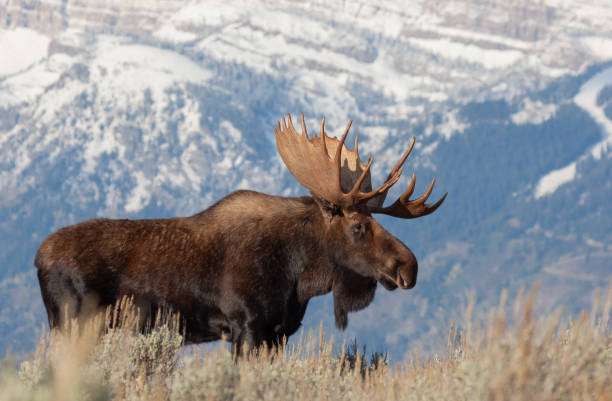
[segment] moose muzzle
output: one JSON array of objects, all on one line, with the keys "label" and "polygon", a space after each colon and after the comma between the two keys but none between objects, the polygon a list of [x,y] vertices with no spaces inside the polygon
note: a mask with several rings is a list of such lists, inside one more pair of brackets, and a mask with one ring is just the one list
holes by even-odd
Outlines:
[{"label": "moose muzzle", "polygon": [[418,263],[414,255],[410,251],[411,255],[411,260],[406,261],[398,266],[396,274],[396,283],[399,288],[404,289],[409,289],[413,288],[416,284],[417,280],[418,267]]}]

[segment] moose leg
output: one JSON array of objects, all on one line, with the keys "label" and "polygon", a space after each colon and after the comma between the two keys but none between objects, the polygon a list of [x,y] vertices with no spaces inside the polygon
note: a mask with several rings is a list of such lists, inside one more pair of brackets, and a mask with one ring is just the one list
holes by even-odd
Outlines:
[{"label": "moose leg", "polygon": [[38,276],[42,295],[48,315],[50,328],[57,328],[77,317],[81,311],[84,299],[88,292],[83,278],[79,272],[72,269],[61,269],[45,270],[39,269]]},{"label": "moose leg", "polygon": [[241,343],[233,342],[231,344],[231,353],[234,360],[235,361],[237,361],[242,351]]},{"label": "moose leg", "polygon": [[47,275],[42,269],[37,271],[43,302],[48,315],[49,327],[51,330],[59,326],[59,322],[60,308],[58,304],[55,299],[51,295]]},{"label": "moose leg", "polygon": [[252,322],[241,324],[235,321],[230,323],[231,333],[231,351],[236,359],[244,353],[247,353],[254,350],[256,351],[264,342],[260,326],[257,322]]},{"label": "moose leg", "polygon": [[229,325],[230,331],[228,336],[231,342],[231,352],[235,361],[237,361],[241,354],[243,349],[242,344],[244,340],[244,331],[241,324],[240,324],[234,320],[231,320]]},{"label": "moose leg", "polygon": [[258,329],[255,324],[248,324],[245,333],[244,340],[244,344],[247,345],[249,350],[256,350],[262,343],[260,334]]}]

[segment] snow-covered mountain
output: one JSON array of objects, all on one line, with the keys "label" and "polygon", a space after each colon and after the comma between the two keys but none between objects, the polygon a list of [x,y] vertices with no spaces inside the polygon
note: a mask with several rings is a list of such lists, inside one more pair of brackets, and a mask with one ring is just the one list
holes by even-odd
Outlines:
[{"label": "snow-covered mountain", "polygon": [[[612,193],[612,63],[612,5],[603,0],[481,1],[412,2],[401,6],[395,2],[213,1],[4,1],[0,6],[0,333],[0,349],[29,350],[45,317],[32,264],[38,243],[56,228],[95,216],[135,218],[193,214],[235,189],[246,188],[287,196],[304,193],[281,163],[273,141],[272,126],[283,114],[304,112],[312,126],[324,115],[331,132],[340,130],[349,118],[360,135],[361,150],[374,156],[374,179],[382,179],[415,134],[418,140],[409,165],[417,174],[419,192],[434,173],[439,178],[432,198],[448,190],[449,198],[436,214],[416,221],[379,220],[413,249],[420,261],[419,284],[410,292],[379,293],[372,307],[351,316],[348,332],[377,349],[390,349],[397,358],[414,346],[435,347],[440,331],[458,314],[470,288],[474,288],[482,306],[496,301],[501,287],[515,291],[522,285],[541,280],[543,309],[565,303],[570,311],[587,305],[593,289],[606,284],[612,274],[612,222],[609,198]],[[333,325],[328,297],[313,302],[304,322],[306,326]]]}]

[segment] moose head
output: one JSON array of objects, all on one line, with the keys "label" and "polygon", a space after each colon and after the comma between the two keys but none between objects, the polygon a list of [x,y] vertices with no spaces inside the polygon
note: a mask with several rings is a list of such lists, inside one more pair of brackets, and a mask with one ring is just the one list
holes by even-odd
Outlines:
[{"label": "moose head", "polygon": [[349,150],[344,144],[353,121],[349,122],[340,140],[328,136],[325,131],[325,119],[321,120],[320,136],[309,137],[302,113],[301,118],[301,135],[295,130],[290,114],[276,125],[275,132],[277,147],[284,163],[299,183],[309,189],[325,218],[325,236],[335,264],[341,268],[350,270],[361,276],[375,279],[388,290],[414,288],[417,279],[418,263],[412,251],[382,227],[371,215],[377,213],[405,219],[417,218],[434,212],[446,198],[446,194],[433,204],[426,203],[435,183],[435,177],[423,195],[413,200],[409,199],[414,190],[416,179],[414,173],[406,191],[390,206],[382,207],[388,191],[397,181],[403,172],[402,167],[414,146],[415,140],[413,136],[409,147],[391,171],[383,184],[376,189],[372,189],[370,169],[373,161],[371,156],[365,165],[360,159],[358,152],[358,136],[356,135],[353,149]]}]

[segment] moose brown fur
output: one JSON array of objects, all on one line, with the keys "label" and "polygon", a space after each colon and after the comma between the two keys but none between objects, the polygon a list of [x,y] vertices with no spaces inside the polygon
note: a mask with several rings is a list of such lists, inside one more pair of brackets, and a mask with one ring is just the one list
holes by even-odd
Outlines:
[{"label": "moose brown fur", "polygon": [[[244,343],[253,346],[277,344],[282,337],[292,335],[299,327],[310,298],[332,291],[333,295],[336,325],[346,328],[348,312],[365,308],[374,298],[377,282],[390,290],[412,288],[416,283],[418,266],[415,256],[402,242],[390,234],[372,217],[370,213],[385,213],[405,218],[417,217],[433,212],[445,198],[432,205],[424,204],[433,186],[433,182],[424,196],[414,201],[407,200],[414,188],[414,176],[408,191],[390,207],[381,208],[386,190],[399,178],[400,168],[412,146],[380,189],[370,191],[369,163],[365,166],[359,160],[356,147],[350,152],[344,144],[348,127],[341,141],[326,136],[322,123],[320,137],[308,138],[302,116],[302,136],[283,120],[283,128],[276,126],[277,145],[285,163],[300,182],[312,191],[312,196],[285,198],[248,191],[240,191],[230,194],[208,209],[191,217],[148,220],[124,220],[94,219],[61,229],[44,240],[35,258],[42,295],[51,328],[59,327],[64,314],[76,317],[87,298],[101,306],[112,305],[124,296],[131,296],[145,317],[153,315],[158,308],[167,307],[179,312],[184,323],[187,343],[210,341],[225,338],[239,347]],[[333,164],[323,169],[338,168],[327,187],[314,186],[305,178],[296,163],[311,163],[310,156],[319,151],[314,157]],[[297,150],[300,160],[290,153]],[[319,179],[329,180],[318,172]],[[301,143],[285,143],[298,139]]]}]

